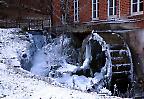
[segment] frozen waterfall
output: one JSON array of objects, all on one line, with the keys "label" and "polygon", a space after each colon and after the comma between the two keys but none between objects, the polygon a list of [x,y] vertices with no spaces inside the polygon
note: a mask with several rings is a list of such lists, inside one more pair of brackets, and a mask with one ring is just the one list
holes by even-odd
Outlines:
[{"label": "frozen waterfall", "polygon": [[[106,60],[106,65],[103,66],[100,73],[95,73],[95,77],[87,77],[83,75],[78,76],[75,72],[80,69],[81,70],[89,67],[92,60],[91,44],[89,40],[91,39],[96,40],[98,39],[103,49],[101,50],[105,50],[106,43],[99,37],[100,36],[94,35],[94,38],[92,38],[88,39],[88,42],[85,47],[84,58],[83,66],[79,66],[79,64],[75,59],[78,57],[79,53],[72,47],[71,42],[71,38],[64,35],[58,37],[50,40],[51,41],[46,44],[43,42],[45,42],[42,35],[41,36],[37,35],[31,35],[31,37],[36,46],[37,50],[35,54],[33,59],[32,64],[33,65],[30,71],[35,74],[37,75],[44,76],[48,76],[53,78],[56,80],[52,83],[62,84],[61,85],[75,89],[86,91],[88,90],[95,91],[100,91],[101,87],[102,89],[104,85],[103,79],[107,76],[104,75],[107,75],[107,69],[108,61],[110,60]],[[75,64],[76,62],[77,66]]]}]

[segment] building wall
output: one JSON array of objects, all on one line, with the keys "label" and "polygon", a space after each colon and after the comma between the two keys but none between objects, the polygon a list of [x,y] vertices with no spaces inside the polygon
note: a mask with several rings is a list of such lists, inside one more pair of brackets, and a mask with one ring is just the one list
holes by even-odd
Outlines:
[{"label": "building wall", "polygon": [[[73,1],[75,0],[69,0],[70,2],[70,8],[69,10],[71,23],[78,23],[82,24],[85,23],[89,23],[93,22],[96,23],[100,23],[102,21],[109,21],[108,18],[109,20],[108,11],[108,0],[99,0],[99,15],[98,20],[94,21],[92,21],[92,0],[78,0],[79,2],[79,22],[74,22],[74,3]],[[117,18],[123,19],[129,21],[129,19],[135,19],[135,22],[131,23],[132,24],[137,28],[139,27],[140,28],[144,28],[143,22],[144,18],[144,14],[140,15],[138,15],[132,16],[131,13],[131,0],[117,0]],[[61,20],[60,17],[61,19],[60,4],[60,0],[53,0],[53,21],[54,25],[59,25],[61,24]],[[143,3],[144,5],[144,2]]]},{"label": "building wall", "polygon": [[74,20],[74,5],[73,0],[69,0],[69,20],[71,24]]},{"label": "building wall", "polygon": [[130,4],[130,0],[120,0],[120,16],[123,18],[128,18],[126,17],[130,15],[130,8],[131,8]]},{"label": "building wall", "polygon": [[[130,15],[132,14],[127,15],[128,19],[133,19],[137,22],[132,23],[134,24],[134,27],[143,29],[144,27],[144,0],[143,1],[143,14],[135,15]],[[129,14],[131,10],[129,6]],[[130,3],[129,1],[129,5],[130,7]],[[126,9],[126,8],[125,7],[125,9]],[[127,9],[128,9],[128,8],[127,7]]]},{"label": "building wall", "polygon": [[53,8],[51,9],[53,9],[52,14],[52,20],[53,26],[61,25],[60,24],[60,20],[61,16],[60,9],[60,0],[53,0],[52,4]]},{"label": "building wall", "polygon": [[135,71],[138,78],[139,79],[144,79],[144,38],[143,40],[144,36],[144,31],[143,29],[139,29],[141,30],[134,31],[127,33],[125,33],[123,34],[126,42],[127,42],[131,50],[133,61],[134,67],[134,71]]},{"label": "building wall", "polygon": [[79,19],[80,23],[89,22],[92,20],[92,4],[91,0],[79,0]]},{"label": "building wall", "polygon": [[144,20],[136,22],[136,27],[140,28],[144,28]]},{"label": "building wall", "polygon": [[108,16],[108,14],[107,11],[108,13],[107,8],[107,0],[99,0],[99,19],[102,20],[106,20]]}]

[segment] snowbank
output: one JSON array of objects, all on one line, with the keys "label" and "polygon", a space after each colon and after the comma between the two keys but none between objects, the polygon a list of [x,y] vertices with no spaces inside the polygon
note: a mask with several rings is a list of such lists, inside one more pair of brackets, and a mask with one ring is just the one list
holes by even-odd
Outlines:
[{"label": "snowbank", "polygon": [[31,57],[31,54],[29,50],[28,50],[31,46],[31,44],[29,40],[26,36],[27,35],[21,35],[20,36],[19,31],[22,31],[19,29],[14,28],[10,29],[0,29],[0,62],[5,64],[17,67],[20,67],[21,65],[21,63],[20,63],[23,58],[25,57],[23,57],[24,53],[26,55],[25,59],[27,60],[25,61],[29,61]]}]

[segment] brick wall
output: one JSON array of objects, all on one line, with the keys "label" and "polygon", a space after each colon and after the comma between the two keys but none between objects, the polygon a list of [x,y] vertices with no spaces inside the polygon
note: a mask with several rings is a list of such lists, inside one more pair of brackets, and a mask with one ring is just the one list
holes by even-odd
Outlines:
[{"label": "brick wall", "polygon": [[135,19],[135,22],[131,24],[134,24],[134,28],[144,28],[144,14],[142,14],[140,15],[130,16],[129,19]]},{"label": "brick wall", "polygon": [[79,0],[79,17],[80,23],[87,22],[91,21],[92,19],[91,20],[92,16],[92,0]]},{"label": "brick wall", "polygon": [[136,26],[139,28],[144,28],[144,20],[136,22]]},{"label": "brick wall", "polygon": [[108,12],[107,9],[107,0],[99,0],[99,19],[102,20],[106,20],[108,15],[107,12]]},{"label": "brick wall", "polygon": [[61,24],[61,18],[60,5],[60,0],[53,0],[53,5],[52,3],[53,7],[52,17],[53,16],[52,18],[53,24],[55,26],[57,26]]},{"label": "brick wall", "polygon": [[[79,18],[81,23],[85,22],[89,22],[92,21],[92,0],[79,0]],[[107,18],[107,0],[99,0],[99,19],[102,20],[106,20]]]},{"label": "brick wall", "polygon": [[[58,26],[62,25],[62,21],[61,23],[62,19],[61,20],[62,16],[62,13],[61,4],[60,0],[53,0],[53,4],[52,2],[53,8],[53,14],[52,12],[53,16],[52,14],[53,18],[52,16],[53,23],[53,26]],[[69,20],[68,20],[70,23],[73,22],[74,18],[73,20],[74,16],[74,9],[73,0],[69,0],[69,4],[68,9],[69,7],[68,15],[69,13],[68,17],[69,15]],[[65,1],[66,1],[67,0],[65,0]]]},{"label": "brick wall", "polygon": [[130,0],[120,0],[120,16],[123,17],[121,18],[126,17],[130,15],[130,6],[131,8],[130,4]]},{"label": "brick wall", "polygon": [[74,4],[73,0],[69,0],[69,20],[72,24],[74,20]]},{"label": "brick wall", "polygon": [[[135,27],[144,28],[144,23],[143,23],[144,18],[144,14],[135,16],[131,16],[131,0],[117,0],[117,16],[119,16],[119,14],[120,14],[120,18],[125,19],[134,19],[138,20],[134,23],[132,23]],[[92,20],[92,0],[79,0],[79,23],[91,22]],[[107,20],[108,18],[108,0],[99,0],[99,20]],[[53,0],[54,5],[53,14],[54,18],[53,16],[53,21],[55,25],[61,24],[60,19],[61,15],[60,10],[60,0]],[[74,5],[73,0],[70,0],[71,4],[70,2],[70,17],[72,24],[74,21]],[[120,11],[120,13],[118,12]],[[144,5],[144,2],[143,3]]]}]

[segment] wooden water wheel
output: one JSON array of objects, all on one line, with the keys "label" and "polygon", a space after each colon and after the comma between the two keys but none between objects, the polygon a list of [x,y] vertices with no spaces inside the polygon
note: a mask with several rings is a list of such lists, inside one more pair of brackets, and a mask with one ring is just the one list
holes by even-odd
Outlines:
[{"label": "wooden water wheel", "polygon": [[[119,34],[110,32],[102,33],[104,32],[95,32],[97,33],[102,37],[107,44],[109,48],[109,52],[111,60],[112,75],[110,89],[112,91],[113,95],[123,94],[128,92],[134,94],[132,93],[133,81],[134,81],[133,76],[133,64],[130,50],[128,46],[121,36]],[[118,91],[117,93],[113,92],[115,91],[115,87],[116,87]],[[131,97],[130,94],[129,96],[125,96],[127,97]]]}]

